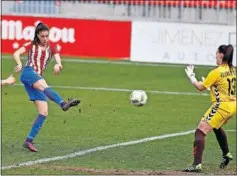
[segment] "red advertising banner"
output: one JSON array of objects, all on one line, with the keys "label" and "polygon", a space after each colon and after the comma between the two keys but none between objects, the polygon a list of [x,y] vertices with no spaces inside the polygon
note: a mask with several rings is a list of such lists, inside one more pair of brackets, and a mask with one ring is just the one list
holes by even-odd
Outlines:
[{"label": "red advertising banner", "polygon": [[131,28],[131,22],[127,21],[113,21],[97,20],[75,19],[63,18],[41,17],[21,16],[17,16],[3,15],[1,23],[2,31],[2,53],[12,53],[24,43],[32,40],[34,36],[35,26],[39,23],[37,22],[42,22],[48,25],[50,29],[50,35],[49,37],[51,42],[57,43],[60,50],[61,55],[68,56],[79,57],[108,58],[115,59],[130,58]]}]

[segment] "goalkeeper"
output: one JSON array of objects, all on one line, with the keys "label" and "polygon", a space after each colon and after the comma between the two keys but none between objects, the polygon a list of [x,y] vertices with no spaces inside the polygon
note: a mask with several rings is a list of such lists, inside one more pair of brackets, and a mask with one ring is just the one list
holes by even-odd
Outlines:
[{"label": "goalkeeper", "polygon": [[223,153],[222,160],[220,164],[220,168],[225,168],[233,158],[229,150],[227,139],[224,129],[222,127],[228,120],[236,114],[236,71],[232,64],[233,58],[233,45],[222,45],[217,49],[216,56],[216,62],[218,67],[214,69],[208,74],[207,78],[200,82],[195,79],[194,66],[188,66],[185,70],[186,73],[191,82],[198,90],[202,91],[210,88],[211,106],[204,115],[201,120],[195,132],[195,138],[194,142],[193,151],[194,159],[193,164],[183,170],[185,172],[200,172],[202,169],[202,157],[204,149],[205,141],[205,136],[212,130],[214,131],[216,138]]}]

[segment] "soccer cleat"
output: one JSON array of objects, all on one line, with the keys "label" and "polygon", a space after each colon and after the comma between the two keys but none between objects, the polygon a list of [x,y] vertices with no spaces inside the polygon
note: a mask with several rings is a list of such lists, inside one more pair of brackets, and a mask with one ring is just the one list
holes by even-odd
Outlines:
[{"label": "soccer cleat", "polygon": [[23,147],[28,149],[33,152],[38,152],[38,150],[34,145],[32,142],[25,142],[23,145]]},{"label": "soccer cleat", "polygon": [[233,161],[233,157],[230,152],[228,153],[224,156],[223,156],[220,166],[221,169],[225,168],[229,163],[232,159]]},{"label": "soccer cleat", "polygon": [[79,103],[80,105],[80,100],[68,99],[68,101],[66,102],[61,106],[63,111],[67,111],[70,107],[77,106]]},{"label": "soccer cleat", "polygon": [[191,165],[181,171],[184,172],[198,172],[196,173],[201,172],[202,168],[202,165],[200,164],[196,165]]}]

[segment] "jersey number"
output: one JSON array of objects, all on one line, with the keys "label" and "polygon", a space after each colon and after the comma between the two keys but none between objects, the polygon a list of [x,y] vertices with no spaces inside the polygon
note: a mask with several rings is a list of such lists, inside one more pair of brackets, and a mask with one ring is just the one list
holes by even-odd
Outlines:
[{"label": "jersey number", "polygon": [[229,87],[228,88],[228,92],[229,96],[237,94],[236,93],[236,78],[232,78],[232,79],[227,78],[228,83]]}]

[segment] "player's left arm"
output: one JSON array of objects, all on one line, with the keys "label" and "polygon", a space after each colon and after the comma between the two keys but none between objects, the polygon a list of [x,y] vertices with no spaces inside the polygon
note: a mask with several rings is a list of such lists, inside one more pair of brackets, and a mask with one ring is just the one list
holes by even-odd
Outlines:
[{"label": "player's left arm", "polygon": [[63,68],[61,61],[61,59],[58,48],[57,47],[56,45],[55,47],[53,47],[52,53],[53,51],[53,56],[55,60],[56,63],[54,67],[54,74],[56,74],[56,75],[60,73]]},{"label": "player's left arm", "polygon": [[61,63],[61,58],[59,54],[60,53],[57,53],[53,55],[56,62],[56,63],[54,67],[54,74],[57,75],[60,73],[63,68],[62,64]]},{"label": "player's left arm", "polygon": [[54,54],[54,59],[55,57],[56,64],[58,64],[61,68],[62,69],[61,57],[60,57],[59,53],[55,53],[57,54]]}]

